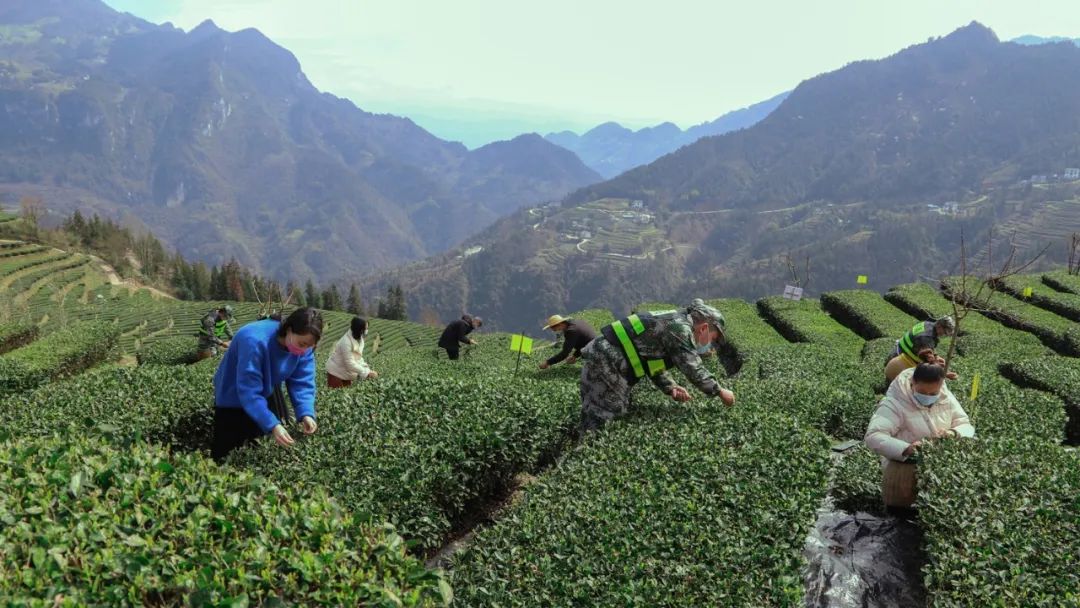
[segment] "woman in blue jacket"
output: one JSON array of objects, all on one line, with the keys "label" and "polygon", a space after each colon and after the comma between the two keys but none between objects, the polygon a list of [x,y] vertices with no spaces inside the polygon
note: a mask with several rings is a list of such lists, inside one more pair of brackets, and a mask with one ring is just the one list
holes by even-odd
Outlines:
[{"label": "woman in blue jacket", "polygon": [[211,455],[219,463],[233,450],[263,435],[271,434],[278,445],[286,447],[295,443],[282,423],[269,407],[268,400],[275,386],[285,383],[297,418],[304,434],[316,433],[315,410],[315,360],[313,351],[322,335],[323,321],[320,311],[306,306],[295,311],[283,321],[265,320],[248,324],[237,331],[214,376],[215,398],[214,434]]}]

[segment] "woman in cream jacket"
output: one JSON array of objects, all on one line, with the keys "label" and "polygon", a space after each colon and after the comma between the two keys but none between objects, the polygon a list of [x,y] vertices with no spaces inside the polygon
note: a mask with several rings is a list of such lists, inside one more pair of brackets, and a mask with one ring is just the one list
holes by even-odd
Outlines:
[{"label": "woman in cream jacket", "polygon": [[951,437],[974,437],[975,431],[965,411],[945,384],[945,371],[942,366],[924,363],[900,373],[892,383],[871,420],[864,440],[868,448],[881,456],[884,470],[883,497],[887,506],[909,507],[915,500],[915,464],[906,461],[912,456],[924,440]]},{"label": "woman in cream jacket", "polygon": [[365,345],[364,339],[367,332],[367,321],[360,317],[353,317],[350,329],[336,343],[326,365],[328,386],[332,388],[338,388],[350,386],[354,380],[374,379],[378,376],[377,372],[371,370],[363,357]]}]

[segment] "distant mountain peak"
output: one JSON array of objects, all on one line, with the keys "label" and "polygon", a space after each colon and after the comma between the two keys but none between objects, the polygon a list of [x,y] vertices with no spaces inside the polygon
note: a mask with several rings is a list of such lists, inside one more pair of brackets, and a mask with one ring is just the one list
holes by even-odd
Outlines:
[{"label": "distant mountain peak", "polygon": [[714,120],[691,127],[684,131],[675,124],[669,121],[634,131],[614,122],[605,122],[580,135],[570,131],[547,134],[546,139],[575,153],[593,170],[608,178],[613,177],[635,167],[647,164],[703,137],[717,135],[751,126],[770,114],[788,96],[786,92],[765,101],[726,114]]},{"label": "distant mountain peak", "polygon": [[197,34],[216,33],[224,31],[220,28],[217,25],[212,19],[206,19],[190,31],[190,34]]},{"label": "distant mountain peak", "polygon": [[995,45],[1001,42],[993,30],[977,21],[972,21],[971,23],[958,29],[943,37],[942,40],[948,41],[961,42],[965,44],[976,44]]}]

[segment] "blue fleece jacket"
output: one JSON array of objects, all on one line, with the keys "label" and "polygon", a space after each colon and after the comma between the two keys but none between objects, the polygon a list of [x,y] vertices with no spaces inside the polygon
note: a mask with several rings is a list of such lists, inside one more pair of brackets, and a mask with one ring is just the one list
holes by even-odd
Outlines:
[{"label": "blue fleece jacket", "polygon": [[270,433],[280,420],[269,409],[267,398],[276,384],[285,383],[298,420],[307,415],[315,418],[315,360],[312,348],[303,356],[292,355],[277,341],[278,321],[266,320],[248,324],[236,332],[215,374],[215,403],[217,408],[242,408],[265,433]]}]

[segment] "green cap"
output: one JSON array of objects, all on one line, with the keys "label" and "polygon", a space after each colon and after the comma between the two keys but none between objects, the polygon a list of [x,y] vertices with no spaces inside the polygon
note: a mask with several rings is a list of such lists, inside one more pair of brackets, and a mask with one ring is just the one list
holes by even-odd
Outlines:
[{"label": "green cap", "polygon": [[725,333],[725,319],[720,311],[709,305],[699,298],[692,301],[686,312],[695,316],[713,325],[720,333],[722,339]]}]

